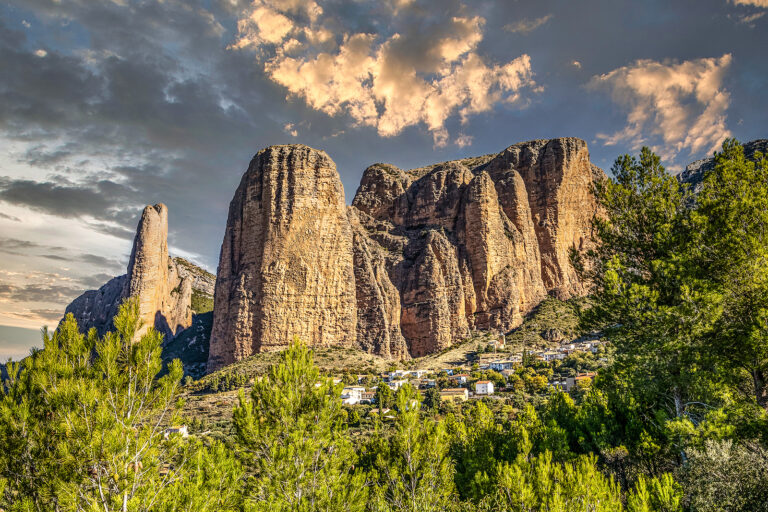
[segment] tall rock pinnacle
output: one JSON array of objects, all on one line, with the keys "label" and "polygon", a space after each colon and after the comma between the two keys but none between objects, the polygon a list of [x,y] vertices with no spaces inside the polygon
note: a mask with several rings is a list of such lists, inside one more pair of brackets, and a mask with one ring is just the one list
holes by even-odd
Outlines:
[{"label": "tall rock pinnacle", "polygon": [[208,372],[246,357],[253,353],[284,348],[296,335],[312,346],[350,345],[356,341],[356,307],[351,228],[347,219],[343,188],[334,164],[326,154],[303,145],[271,146],[254,156],[231,202],[225,235],[222,245],[215,292],[214,319],[210,345]]},{"label": "tall rock pinnacle", "polygon": [[168,226],[168,209],[163,203],[144,208],[137,230],[128,267],[127,297],[138,297],[140,315],[144,324],[136,336],[142,335],[151,325],[168,336],[174,336],[178,330],[188,327],[193,319],[190,305],[192,291],[190,279],[181,279],[175,264],[169,257],[167,244]]},{"label": "tall rock pinnacle", "polygon": [[94,326],[101,335],[113,328],[112,320],[124,298],[138,297],[140,316],[143,324],[136,336],[140,336],[153,326],[169,339],[192,323],[191,299],[192,295],[192,278],[180,276],[176,263],[169,257],[167,244],[168,224],[168,210],[164,204],[145,207],[138,225],[126,275],[115,277],[98,290],[88,291],[73,301],[66,309],[66,313],[73,313],[81,330],[86,331]]}]

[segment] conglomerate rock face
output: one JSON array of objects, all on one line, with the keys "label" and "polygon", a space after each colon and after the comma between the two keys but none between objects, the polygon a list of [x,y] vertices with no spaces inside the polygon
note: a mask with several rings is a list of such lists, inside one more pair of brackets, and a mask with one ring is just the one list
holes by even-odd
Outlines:
[{"label": "conglomerate rock face", "polygon": [[249,356],[253,353],[284,348],[296,335],[312,346],[350,345],[355,344],[357,319],[352,230],[347,216],[342,185],[334,163],[325,153],[302,145],[272,146],[261,151],[254,157],[232,200],[219,263],[214,302],[214,318],[209,354],[209,371]]},{"label": "conglomerate rock face", "polygon": [[564,299],[587,292],[570,263],[570,250],[584,251],[589,245],[591,220],[598,210],[591,186],[605,174],[590,163],[586,143],[576,138],[531,141],[514,145],[497,154],[406,171],[388,164],[375,164],[366,169],[351,206],[345,209],[343,190],[334,164],[325,153],[300,145],[270,147],[255,155],[232,201],[218,271],[208,372],[257,352],[284,348],[295,334],[313,346],[356,345],[368,351],[395,358],[416,357],[444,349],[477,329],[507,330],[520,324],[524,315],[550,293]]},{"label": "conglomerate rock face", "polygon": [[140,336],[153,326],[169,339],[192,324],[191,298],[192,294],[192,279],[181,277],[176,264],[168,255],[167,239],[168,229],[168,211],[166,205],[158,204],[144,209],[138,226],[126,275],[115,277],[98,290],[87,291],[66,307],[66,313],[73,313],[81,330],[86,331],[94,326],[101,335],[113,328],[112,320],[124,298],[138,297],[140,315],[143,325],[136,335]]}]

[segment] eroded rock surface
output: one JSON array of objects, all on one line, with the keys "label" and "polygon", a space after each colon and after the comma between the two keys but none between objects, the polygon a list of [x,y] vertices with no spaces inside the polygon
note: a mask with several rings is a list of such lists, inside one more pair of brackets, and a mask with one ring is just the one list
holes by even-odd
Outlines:
[{"label": "eroded rock surface", "polygon": [[570,264],[570,249],[585,250],[589,243],[590,222],[598,209],[591,186],[605,174],[590,163],[586,143],[574,138],[533,141],[514,145],[499,153],[406,171],[388,164],[375,164],[366,169],[351,206],[345,213],[343,190],[333,163],[325,153],[300,145],[269,147],[254,157],[232,201],[218,270],[209,371],[260,351],[284,348],[295,334],[314,346],[356,344],[365,350],[395,358],[424,355],[446,348],[476,329],[508,330],[520,324],[524,316],[549,293],[564,299],[587,292]]},{"label": "eroded rock surface", "polygon": [[254,157],[231,202],[218,270],[214,303],[214,318],[209,355],[209,371],[249,356],[253,353],[284,348],[296,335],[312,346],[351,345],[356,342],[357,319],[352,230],[347,216],[342,185],[334,163],[325,153],[302,145],[272,146],[261,151]]},{"label": "eroded rock surface", "polygon": [[113,328],[112,320],[124,298],[138,296],[140,314],[144,325],[136,335],[141,336],[152,325],[169,339],[192,324],[191,298],[192,294],[192,279],[181,274],[174,260],[169,257],[167,244],[168,222],[168,211],[166,205],[158,204],[144,208],[137,230],[126,275],[116,277],[97,290],[87,291],[67,306],[65,313],[73,313],[81,330],[86,331],[94,326],[101,335]]}]

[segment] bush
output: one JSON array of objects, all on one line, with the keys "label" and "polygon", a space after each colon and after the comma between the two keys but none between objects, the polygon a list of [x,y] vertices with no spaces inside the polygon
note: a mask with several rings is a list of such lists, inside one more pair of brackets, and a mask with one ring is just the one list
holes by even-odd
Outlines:
[{"label": "bush", "polygon": [[761,512],[768,511],[768,450],[755,443],[740,445],[728,441],[707,441],[702,450],[690,450],[688,463],[681,472],[681,477],[686,493],[686,501],[691,510],[699,512],[727,511],[732,512]]}]

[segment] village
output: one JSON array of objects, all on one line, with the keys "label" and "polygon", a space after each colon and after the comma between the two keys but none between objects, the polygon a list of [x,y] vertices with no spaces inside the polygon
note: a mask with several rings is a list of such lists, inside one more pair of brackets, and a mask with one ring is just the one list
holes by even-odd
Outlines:
[{"label": "village", "polygon": [[[394,394],[404,385],[409,384],[422,395],[439,396],[440,401],[454,404],[477,399],[501,399],[506,395],[517,391],[540,392],[559,389],[567,393],[587,388],[595,378],[596,373],[592,371],[574,372],[571,376],[554,370],[571,355],[584,354],[597,355],[604,347],[605,343],[597,340],[562,343],[554,349],[524,351],[514,354],[499,352],[505,356],[486,362],[472,364],[469,368],[460,366],[441,368],[396,369],[374,376],[361,374],[356,376],[357,385],[346,382],[340,377],[334,377],[334,384],[345,384],[341,394],[342,404],[350,406],[361,404],[379,405],[378,394],[384,385]],[[503,336],[496,340],[489,341],[486,349],[494,352],[506,349]],[[395,413],[389,407],[373,408],[371,414],[379,414],[384,418],[393,418]]]}]

